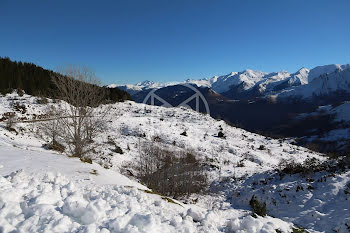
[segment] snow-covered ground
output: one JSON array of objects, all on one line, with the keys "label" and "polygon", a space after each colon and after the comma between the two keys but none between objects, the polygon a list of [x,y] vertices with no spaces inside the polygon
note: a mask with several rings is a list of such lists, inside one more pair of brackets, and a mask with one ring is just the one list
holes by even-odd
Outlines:
[{"label": "snow-covered ground", "polygon": [[[267,212],[275,217],[262,217],[254,218],[250,216],[249,200],[254,192],[246,185],[256,179],[269,178],[282,161],[294,161],[300,163],[309,158],[315,158],[323,162],[324,156],[281,140],[275,140],[229,126],[208,116],[186,109],[151,106],[129,102],[114,104],[109,113],[108,131],[95,140],[98,145],[93,164],[82,163],[77,159],[43,149],[44,140],[39,137],[37,123],[18,123],[15,127],[17,132],[6,130],[2,121],[0,129],[0,206],[0,232],[10,232],[14,230],[21,232],[276,232],[276,228],[282,232],[290,232],[294,224],[307,228],[314,232],[337,229],[341,232],[346,232],[346,221],[342,222],[338,214],[325,213],[320,210],[321,202],[326,204],[328,199],[319,197],[323,191],[336,197],[350,179],[348,173],[341,175],[340,182],[329,179],[329,184],[321,187],[315,186],[316,197],[311,190],[300,197],[295,194],[289,199],[290,211],[282,211],[281,208],[289,208],[284,203],[280,208],[276,208],[268,203]],[[133,167],[139,156],[139,143],[150,141],[157,137],[160,145],[168,148],[192,150],[203,163],[209,164],[208,177],[211,185],[206,195],[194,195],[184,204],[150,192],[134,178],[125,176],[125,170],[136,173]],[[38,103],[36,98],[26,95],[20,97],[15,94],[0,97],[0,116],[7,112],[16,112],[17,117],[24,119],[32,119],[43,113],[46,106]],[[306,207],[336,219],[336,221],[323,218],[305,218]],[[286,186],[296,183],[299,178],[295,176],[289,180],[273,180],[275,186]],[[15,111],[13,107],[16,102],[27,107],[25,112]],[[123,150],[123,154],[116,153],[110,144],[111,140]],[[348,204],[347,196],[342,196],[336,204],[339,206]],[[341,210],[342,219],[350,218],[350,213]],[[278,189],[270,189],[271,196],[279,195]],[[233,193],[238,190],[241,194],[233,199]],[[226,137],[221,138],[217,136],[220,130]],[[332,191],[333,185],[338,187],[338,193]],[[318,224],[317,221],[324,221],[329,224]],[[186,130],[187,136],[180,135]],[[305,207],[299,207],[303,201]]]},{"label": "snow-covered ground", "polygon": [[346,101],[341,104],[336,106],[328,105],[323,106],[319,106],[317,110],[313,112],[309,113],[305,113],[298,115],[298,119],[308,118],[306,117],[330,116],[330,124],[333,124],[332,128],[328,131],[323,132],[323,134],[318,134],[311,136],[310,135],[308,139],[311,143],[313,139],[327,142],[336,142],[339,146],[346,145],[350,137],[350,102]]},{"label": "snow-covered ground", "polygon": [[22,232],[216,232],[238,230],[245,232],[274,232],[275,228],[287,233],[291,229],[291,224],[271,217],[259,218],[255,219],[249,216],[245,216],[244,212],[227,207],[219,210],[208,210],[199,207],[170,202],[165,198],[155,194],[144,192],[147,188],[117,173],[103,168],[95,164],[90,165],[62,155],[35,151],[29,151],[1,145],[0,150],[1,155],[0,166],[0,232],[11,232],[15,231]]},{"label": "snow-covered ground", "polygon": [[335,173],[323,172],[311,173],[305,176],[297,175],[289,175],[281,176],[277,173],[265,174],[257,174],[247,179],[240,183],[235,182],[227,183],[222,187],[226,196],[230,198],[232,205],[237,208],[244,208],[249,202],[253,194],[258,199],[267,204],[267,211],[272,216],[279,217],[284,220],[293,222],[312,231],[316,230],[324,232],[349,232],[350,224],[350,170],[339,174]]}]

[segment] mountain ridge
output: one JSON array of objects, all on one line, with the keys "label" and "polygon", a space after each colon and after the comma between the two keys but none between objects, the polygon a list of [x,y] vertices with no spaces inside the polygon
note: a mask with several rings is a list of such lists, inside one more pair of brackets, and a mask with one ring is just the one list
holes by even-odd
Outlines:
[{"label": "mountain ridge", "polygon": [[113,84],[107,86],[110,87],[117,87],[128,92],[132,95],[140,91],[151,89],[159,89],[164,87],[188,83],[197,85],[199,87],[208,87],[218,93],[230,98],[236,98],[241,99],[247,97],[258,97],[264,95],[276,94],[292,87],[296,87],[310,84],[314,80],[324,74],[329,74],[334,72],[337,70],[343,70],[350,68],[350,64],[338,65],[340,64],[331,64],[329,65],[317,66],[311,69],[303,67],[294,73],[290,73],[284,70],[277,72],[271,72],[269,73],[255,70],[247,69],[240,72],[231,72],[225,75],[214,76],[210,78],[196,79],[187,79],[182,82],[167,82],[163,83],[146,80],[135,84],[119,85]]}]

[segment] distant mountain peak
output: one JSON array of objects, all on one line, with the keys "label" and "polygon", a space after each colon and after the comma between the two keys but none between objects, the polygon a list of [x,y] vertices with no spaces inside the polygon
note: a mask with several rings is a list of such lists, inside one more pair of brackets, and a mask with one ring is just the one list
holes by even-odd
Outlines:
[{"label": "distant mountain peak", "polygon": [[263,73],[265,72],[250,69],[246,69],[243,71],[239,73],[244,74],[254,75]]},{"label": "distant mountain peak", "polygon": [[304,67],[303,67],[299,69],[298,72],[303,71],[308,71],[310,70]]},{"label": "distant mountain peak", "polygon": [[140,82],[135,85],[142,86],[148,86],[156,84],[155,83],[155,82],[147,80]]}]

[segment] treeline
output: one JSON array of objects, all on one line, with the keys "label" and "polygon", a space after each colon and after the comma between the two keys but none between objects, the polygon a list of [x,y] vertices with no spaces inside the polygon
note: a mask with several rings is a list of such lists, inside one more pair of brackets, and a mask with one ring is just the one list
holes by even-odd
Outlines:
[{"label": "treeline", "polygon": [[[0,56],[0,93],[5,94],[9,93],[16,89],[22,90],[27,94],[36,96],[52,98],[56,98],[57,94],[57,89],[51,78],[60,75],[50,70],[44,69],[32,63],[30,63],[11,61],[8,57],[2,58]],[[109,88],[101,87],[101,89],[105,88],[106,92],[106,100],[113,102],[122,101],[132,99],[128,93],[117,88]]]}]

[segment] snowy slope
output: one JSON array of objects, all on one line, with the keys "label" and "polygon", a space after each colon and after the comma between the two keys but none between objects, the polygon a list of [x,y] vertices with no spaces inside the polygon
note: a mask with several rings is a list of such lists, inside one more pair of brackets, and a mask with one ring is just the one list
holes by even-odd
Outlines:
[{"label": "snowy slope", "polygon": [[[101,232],[105,233],[110,232],[187,232],[272,232],[279,228],[282,233],[290,231],[291,225],[281,220],[268,217],[255,219],[249,216],[227,220],[222,213],[213,211],[208,212],[189,209],[177,204],[168,203],[159,196],[146,193],[135,188],[118,186],[87,185],[83,188],[77,187],[75,183],[63,176],[50,173],[44,176],[31,176],[22,171],[18,171],[6,177],[0,177],[0,228],[1,232]],[[231,211],[231,218],[236,215]]]},{"label": "snowy slope", "polygon": [[350,171],[340,174],[321,172],[305,176],[295,175],[287,175],[282,177],[277,173],[273,173],[269,175],[256,175],[246,180],[241,184],[232,183],[231,189],[226,188],[227,196],[231,197],[231,202],[238,208],[247,204],[250,200],[253,194],[262,202],[266,202],[268,211],[273,216],[283,216],[281,219],[294,222],[306,228],[327,232],[348,232],[350,224],[349,197],[350,199]]},{"label": "snowy slope", "polygon": [[325,132],[321,135],[315,135],[319,140],[327,142],[332,142],[336,143],[339,147],[346,146],[350,139],[350,102],[346,101],[338,106],[326,105],[328,106],[320,106],[318,111],[308,114],[304,114],[300,117],[310,116],[311,115],[316,116],[329,115],[333,116],[332,121],[335,125],[327,132]]},{"label": "snowy slope", "polygon": [[275,73],[271,73],[267,75],[264,76],[263,80],[259,81],[256,85],[255,87],[260,93],[264,93],[270,91],[272,91],[274,87],[281,83],[283,81],[287,79],[292,76],[286,71],[280,71],[282,72]]},{"label": "snowy slope", "polygon": [[[17,144],[13,144],[13,146],[5,145],[0,141],[1,154],[0,161],[0,175],[7,175],[14,171],[21,170],[32,175],[44,175],[48,172],[51,172],[55,174],[63,174],[68,178],[72,179],[77,183],[81,184],[93,182],[97,184],[116,184],[124,186],[130,186],[142,189],[146,189],[148,188],[112,170],[106,169],[97,164],[82,163],[78,158],[69,158],[64,155],[28,147],[24,148],[12,147]],[[99,175],[94,175],[95,172]]]},{"label": "snowy slope", "polygon": [[[301,162],[310,157],[322,158],[315,153],[279,140],[274,140],[236,128],[229,126],[223,120],[218,121],[206,115],[184,108],[165,108],[135,103],[131,101],[114,104],[109,111],[109,126],[106,133],[96,140],[100,145],[97,149],[118,170],[125,163],[133,161],[138,154],[138,146],[139,140],[151,141],[153,137],[159,136],[164,146],[172,146],[175,140],[177,147],[196,150],[203,159],[213,160],[218,165],[222,165],[222,172],[233,173],[232,166],[244,159],[248,165],[244,169],[236,168],[237,175],[243,175],[272,169],[279,163],[282,158]],[[8,145],[15,145],[20,148],[31,148],[42,151],[41,145],[46,142],[38,139],[37,125],[20,123],[16,126],[18,134],[3,129],[0,135],[0,140]],[[31,119],[43,113],[45,105],[37,104],[35,97],[26,96],[18,97],[15,93],[0,98],[1,108],[2,113],[13,111],[13,103],[18,102],[28,107],[26,113],[16,112],[19,118]],[[124,150],[124,155],[116,154],[111,154],[110,146],[106,145],[110,137]],[[221,129],[225,135],[224,139],[216,136]],[[265,146],[267,150],[258,150],[261,145]],[[187,132],[187,137],[181,135],[183,131]],[[296,156],[296,151],[304,151]],[[140,138],[140,134],[147,136]]]},{"label": "snowy slope", "polygon": [[341,121],[350,122],[350,102],[348,101],[336,107],[331,110],[330,114],[336,114],[336,119],[337,121]]},{"label": "snowy slope", "polygon": [[[6,233],[16,229],[23,232],[141,232],[275,232],[276,228],[284,232],[291,232],[292,222],[303,227],[311,228],[314,232],[323,231],[322,225],[317,225],[317,217],[307,225],[295,206],[293,213],[269,211],[275,218],[268,217],[255,219],[249,216],[250,208],[245,199],[251,198],[252,191],[243,187],[257,177],[268,177],[285,160],[300,163],[311,157],[321,161],[325,160],[321,155],[301,147],[294,146],[283,140],[275,140],[232,127],[222,121],[218,121],[208,116],[183,108],[166,108],[129,102],[114,104],[110,110],[108,131],[95,140],[98,145],[93,164],[82,163],[78,160],[45,150],[40,146],[46,142],[38,136],[37,124],[21,123],[16,125],[17,132],[11,132],[0,126],[0,174],[4,177],[0,178],[0,229]],[[139,156],[139,142],[150,141],[156,136],[160,138],[160,145],[168,148],[193,150],[200,160],[212,167],[208,172],[208,178],[211,184],[208,194],[191,196],[187,202],[193,204],[172,204],[158,195],[147,193],[138,189],[146,189],[133,178],[129,178],[123,175],[127,167],[132,173],[138,172],[132,168]],[[19,118],[31,119],[41,114],[46,105],[36,103],[36,98],[26,95],[20,97],[15,94],[0,97],[0,116],[14,110]],[[241,189],[241,206],[232,201],[232,185],[237,185],[235,189]],[[125,154],[114,153],[107,142],[112,138]],[[12,108],[16,102],[26,106],[27,112],[16,111]],[[345,223],[338,221],[331,224],[329,228],[343,227]],[[319,208],[319,202],[309,202],[310,208]],[[221,129],[226,138],[216,137]],[[342,184],[347,181],[348,176],[343,176]],[[336,204],[345,204],[346,200],[342,200]],[[341,184],[334,182],[328,185],[339,185]],[[186,130],[187,136],[180,135]],[[278,185],[283,185],[286,181],[281,181]],[[279,194],[272,191],[271,195]]]},{"label": "snowy slope", "polygon": [[[133,180],[122,175],[119,171],[124,161],[133,161],[137,156],[133,150],[110,161],[114,166],[110,169],[106,169],[96,163],[91,164],[83,163],[77,159],[45,150],[41,146],[45,141],[37,137],[36,124],[30,123],[17,123],[16,128],[17,132],[10,132],[5,129],[2,121],[0,131],[0,232],[7,232],[164,232],[274,232],[277,228],[284,232],[289,232],[293,224],[269,217],[255,219],[249,216],[249,212],[245,210],[237,210],[222,202],[220,209],[206,208],[202,206],[182,204],[152,193],[144,192],[147,188]],[[146,106],[128,102],[114,105],[117,109],[111,113],[112,125],[108,134],[118,136],[120,145],[125,149],[126,144],[135,144],[140,139],[130,134],[138,119],[145,117],[144,113],[138,112]],[[46,105],[36,104],[36,98],[25,95],[21,97],[15,94],[0,97],[0,115],[14,110],[13,106],[15,102],[26,106],[26,112],[16,112],[17,116],[23,119],[32,119],[41,114]],[[182,117],[191,116],[191,112],[176,109]],[[104,150],[108,150],[106,145],[100,148],[100,156],[94,160],[100,162]],[[129,136],[120,135],[119,132],[125,132],[125,127],[129,128],[128,132]],[[159,108],[155,113],[159,114],[166,109]],[[172,121],[178,121],[175,116]],[[143,119],[146,124],[149,119]]]},{"label": "snowy slope", "polygon": [[314,79],[322,75],[323,74],[329,74],[334,72],[337,70],[344,70],[350,68],[350,64],[341,65],[337,64],[329,64],[331,65],[318,66],[310,70],[308,77],[308,82],[312,82]]},{"label": "snowy slope", "polygon": [[313,129],[310,130],[308,135],[300,138],[306,142],[306,143],[310,143],[319,141],[321,145],[325,146],[329,146],[329,151],[331,152],[336,150],[343,151],[347,151],[347,147],[350,141],[350,103],[347,101],[345,101],[340,103],[320,106],[314,112],[308,113],[302,113],[297,116],[298,121],[302,122],[306,119],[324,119],[322,127],[322,131],[317,131],[317,126]]},{"label": "snowy slope", "polygon": [[338,91],[345,91],[350,92],[350,68],[346,69],[339,69],[332,73],[323,74],[317,78],[313,78],[311,82],[307,85],[300,86],[287,89],[282,91],[278,96],[281,98],[296,97],[307,98],[311,98],[312,96],[316,96],[329,95]]},{"label": "snowy slope", "polygon": [[285,89],[289,87],[304,85],[308,84],[309,69],[303,68],[292,74],[287,78],[285,79],[275,83],[273,91],[279,91]]},{"label": "snowy slope", "polygon": [[242,72],[233,72],[227,75],[221,76],[220,75],[212,85],[212,89],[220,94],[229,90],[231,86],[236,86],[242,84],[243,84],[244,89],[246,90],[252,87],[258,82],[262,80],[262,78],[267,74],[259,71],[255,71],[247,69],[248,70],[246,70]]},{"label": "snowy slope", "polygon": [[296,72],[297,73],[292,74],[290,78],[288,80],[288,84],[289,82],[290,86],[303,85],[307,84],[309,81],[309,70],[305,68],[301,68],[301,69]]}]

